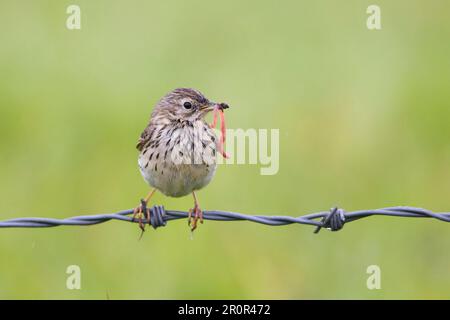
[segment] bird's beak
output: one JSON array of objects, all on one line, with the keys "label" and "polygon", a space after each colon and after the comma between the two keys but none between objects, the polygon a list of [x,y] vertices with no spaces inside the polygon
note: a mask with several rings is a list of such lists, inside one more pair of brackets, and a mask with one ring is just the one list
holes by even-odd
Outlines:
[{"label": "bird's beak", "polygon": [[213,109],[218,109],[222,111],[229,108],[229,105],[225,103],[221,103],[211,102],[210,103],[202,107],[201,110],[204,111],[209,112],[215,110]]},{"label": "bird's beak", "polygon": [[229,108],[229,105],[225,103],[219,103],[211,102],[201,107],[200,108],[200,117],[204,117],[211,112],[215,110],[219,110],[223,112],[223,110]]}]

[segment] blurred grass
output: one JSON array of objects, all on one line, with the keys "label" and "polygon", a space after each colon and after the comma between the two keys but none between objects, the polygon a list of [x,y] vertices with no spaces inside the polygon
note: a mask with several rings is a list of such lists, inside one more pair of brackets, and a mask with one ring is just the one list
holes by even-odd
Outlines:
[{"label": "blurred grass", "polygon": [[[450,125],[449,3],[445,1],[378,1],[382,11],[382,31],[368,31],[365,26],[367,1],[224,1],[76,1],[82,11],[82,30],[69,32],[65,27],[67,1],[24,1],[0,0],[0,219],[27,216],[67,217],[73,215],[116,211],[134,206],[148,190],[137,169],[135,142],[145,125],[154,103],[166,92],[178,86],[194,86],[213,99],[228,101],[232,107],[226,117],[231,128],[280,128],[280,172],[274,176],[260,176],[257,165],[221,166],[213,182],[199,194],[203,208],[231,210],[248,213],[301,215],[338,205],[348,210],[396,205],[414,205],[438,211],[450,211]],[[63,299],[241,298],[245,299],[314,298],[448,298],[450,293],[448,225],[435,221],[416,219],[372,218],[350,224],[341,232],[312,235],[312,228],[302,226],[268,227],[241,222],[231,223],[206,222],[191,241],[185,222],[172,222],[167,228],[147,232],[140,242],[136,225],[114,222],[88,228],[6,229],[0,230],[0,298]],[[72,263],[82,268],[82,290],[67,291],[65,269]],[[375,263],[382,269],[382,290],[369,291],[366,287],[366,268]],[[157,196],[154,200],[172,209],[190,208],[191,198],[173,199]]]}]

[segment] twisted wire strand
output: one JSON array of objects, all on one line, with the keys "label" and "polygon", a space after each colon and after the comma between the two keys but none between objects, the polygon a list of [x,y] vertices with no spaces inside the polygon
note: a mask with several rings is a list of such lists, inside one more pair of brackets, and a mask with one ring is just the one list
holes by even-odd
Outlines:
[{"label": "twisted wire strand", "polygon": [[[343,228],[344,224],[350,222],[363,218],[373,216],[386,216],[416,218],[432,218],[446,222],[450,222],[450,213],[436,213],[426,209],[403,206],[346,212],[342,209],[337,208],[333,208],[329,211],[318,212],[297,217],[273,215],[272,216],[260,215],[249,215],[240,213],[225,211],[203,211],[203,218],[206,220],[223,221],[242,221],[244,220],[271,226],[280,226],[292,224],[299,224],[316,226],[315,233],[319,232],[322,228],[326,228],[332,231],[337,231]],[[0,228],[34,228],[64,226],[86,226],[99,224],[112,220],[124,221],[138,223],[137,219],[132,219],[129,215],[133,214],[133,208],[115,213],[108,214],[86,215],[78,216],[62,219],[29,217],[27,218],[18,218],[0,221]],[[143,222],[150,225],[155,229],[166,225],[168,221],[187,218],[190,213],[182,211],[165,210],[163,206],[155,206],[150,209],[150,222],[144,219]]]}]

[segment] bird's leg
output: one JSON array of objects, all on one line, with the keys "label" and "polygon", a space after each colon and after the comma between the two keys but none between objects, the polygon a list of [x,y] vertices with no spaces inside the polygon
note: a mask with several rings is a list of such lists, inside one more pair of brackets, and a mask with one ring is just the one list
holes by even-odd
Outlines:
[{"label": "bird's leg", "polygon": [[197,222],[200,221],[200,223],[203,223],[203,215],[202,211],[199,206],[197,198],[195,192],[192,192],[194,200],[194,208],[190,210],[189,209],[188,224],[191,228],[191,231],[194,231],[197,227]]},{"label": "bird's leg", "polygon": [[150,223],[150,209],[146,207],[148,203],[151,198],[154,194],[156,190],[157,189],[153,189],[146,197],[146,198],[141,200],[141,204],[136,208],[134,210],[132,218],[132,221],[135,221],[136,216],[138,217],[139,225],[140,229],[144,232],[145,230],[145,226],[142,220],[144,213],[148,223]]}]

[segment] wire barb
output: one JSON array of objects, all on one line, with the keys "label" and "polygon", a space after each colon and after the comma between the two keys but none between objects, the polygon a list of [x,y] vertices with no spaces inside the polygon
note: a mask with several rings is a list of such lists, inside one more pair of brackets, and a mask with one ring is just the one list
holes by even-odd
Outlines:
[{"label": "wire barb", "polygon": [[[326,228],[332,231],[337,231],[343,228],[344,224],[364,218],[372,216],[386,216],[416,218],[431,218],[446,222],[450,222],[450,213],[436,213],[426,209],[402,206],[393,207],[369,210],[362,210],[350,212],[346,212],[342,209],[336,208],[327,211],[309,214],[297,217],[287,216],[277,216],[249,215],[226,211],[203,211],[203,218],[206,220],[223,221],[242,221],[244,220],[271,226],[279,226],[293,224],[311,225],[316,227],[315,233],[318,233],[322,228]],[[44,218],[38,218],[34,217],[26,218],[18,218],[0,221],[0,228],[35,228],[65,226],[85,226],[98,224],[113,220],[117,220],[138,223],[138,221],[134,221],[129,215],[133,214],[134,209],[130,209],[110,214],[85,215],[62,219]],[[168,221],[182,219],[188,217],[188,212],[167,210],[162,206],[153,206],[150,210],[150,221],[142,220],[142,222],[150,225],[155,229],[166,225]]]},{"label": "wire barb", "polygon": [[336,207],[330,210],[330,213],[321,220],[322,225],[318,226],[314,232],[316,235],[320,231],[322,227],[325,228],[329,229],[332,231],[337,231],[342,229],[344,225],[345,221],[345,213],[343,209],[340,209]]},{"label": "wire barb", "polygon": [[150,220],[149,223],[155,230],[159,227],[163,227],[167,224],[165,219],[166,217],[164,206],[160,206],[156,205],[151,208]]}]

